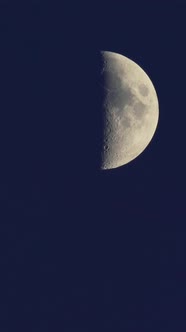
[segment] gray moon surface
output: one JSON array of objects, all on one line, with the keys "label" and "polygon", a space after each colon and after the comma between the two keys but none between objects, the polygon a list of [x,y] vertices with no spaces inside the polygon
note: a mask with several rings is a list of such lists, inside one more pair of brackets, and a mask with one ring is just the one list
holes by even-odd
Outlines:
[{"label": "gray moon surface", "polygon": [[159,116],[159,107],[157,95],[154,87],[149,77],[141,67],[133,61],[122,55],[115,53],[102,50],[101,54],[103,63],[101,73],[104,93],[103,110],[103,139],[101,161],[101,169],[113,169],[129,163],[142,153],[150,142],[156,130]]}]

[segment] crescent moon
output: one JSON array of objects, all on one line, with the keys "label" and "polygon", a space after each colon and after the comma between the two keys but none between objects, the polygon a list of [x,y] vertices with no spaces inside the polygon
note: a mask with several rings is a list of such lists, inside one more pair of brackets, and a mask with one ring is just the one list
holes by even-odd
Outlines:
[{"label": "crescent moon", "polygon": [[141,67],[133,61],[122,55],[115,53],[102,50],[101,54],[103,62],[101,72],[101,79],[103,86],[104,95],[103,108],[103,139],[101,155],[101,169],[113,169],[129,163],[142,153],[150,142],[154,134],[157,127],[159,115],[159,107],[157,95],[154,87],[149,77]]}]

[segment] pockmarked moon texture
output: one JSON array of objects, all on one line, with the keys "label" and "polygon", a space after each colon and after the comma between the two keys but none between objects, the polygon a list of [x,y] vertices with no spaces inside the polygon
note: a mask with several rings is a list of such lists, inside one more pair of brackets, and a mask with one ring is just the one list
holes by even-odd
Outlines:
[{"label": "pockmarked moon texture", "polygon": [[143,69],[133,61],[122,55],[116,53],[105,51],[101,51],[102,61],[101,78],[104,92],[103,111],[103,139],[101,161],[101,169],[110,169],[119,167],[128,163],[133,160],[144,151],[151,140],[155,132],[157,126],[159,114],[159,107],[157,95],[154,87],[150,79]]}]

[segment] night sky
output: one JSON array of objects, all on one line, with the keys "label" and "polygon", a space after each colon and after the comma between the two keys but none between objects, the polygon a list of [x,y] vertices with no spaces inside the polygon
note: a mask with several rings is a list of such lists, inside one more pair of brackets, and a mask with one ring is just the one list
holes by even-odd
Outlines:
[{"label": "night sky", "polygon": [[[19,4],[9,4],[5,0],[0,2],[0,138],[1,168],[0,177],[0,248],[1,279],[0,296],[0,331],[46,332],[50,331],[79,332],[108,331],[147,332],[186,332],[185,310],[186,306],[186,234],[185,171],[186,167],[185,146],[185,131],[186,109],[185,105],[186,49],[185,45],[186,21],[186,3],[182,1],[126,1],[100,2],[97,6],[93,1],[58,3],[35,0]],[[100,62],[99,50],[113,51],[128,57],[142,67],[151,79],[157,92],[160,113],[158,126],[152,141],[141,155],[130,163],[117,169],[102,171],[98,170],[101,133],[101,95],[99,87]]]}]

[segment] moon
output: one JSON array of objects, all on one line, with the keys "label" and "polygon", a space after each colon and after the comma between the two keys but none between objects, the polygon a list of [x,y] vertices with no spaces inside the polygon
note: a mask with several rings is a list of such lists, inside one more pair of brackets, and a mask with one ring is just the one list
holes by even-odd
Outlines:
[{"label": "moon", "polygon": [[103,136],[101,156],[101,170],[116,168],[125,165],[133,160],[142,153],[150,142],[156,130],[159,116],[159,107],[157,95],[154,87],[149,77],[141,67],[133,61],[122,55],[113,52],[105,51],[101,51],[102,62],[101,73],[101,79],[103,90]]}]

